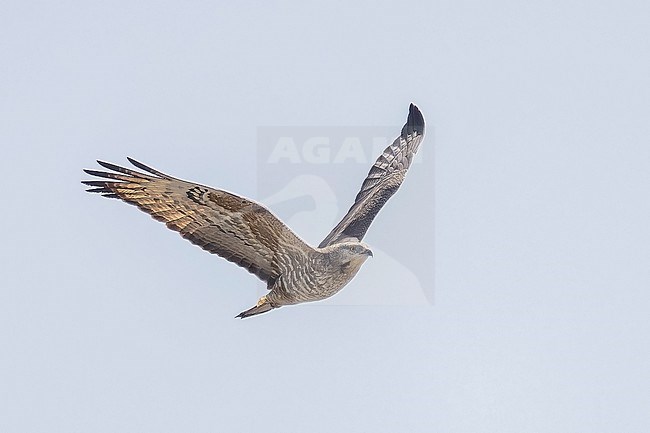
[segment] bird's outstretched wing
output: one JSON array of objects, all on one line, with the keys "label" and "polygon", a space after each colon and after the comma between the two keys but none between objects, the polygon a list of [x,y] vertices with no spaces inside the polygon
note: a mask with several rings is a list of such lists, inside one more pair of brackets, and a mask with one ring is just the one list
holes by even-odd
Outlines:
[{"label": "bird's outstretched wing", "polygon": [[218,255],[246,269],[263,280],[272,283],[281,273],[288,254],[307,253],[311,248],[267,209],[260,204],[228,192],[181,180],[160,172],[128,157],[133,165],[147,173],[140,172],[101,161],[96,161],[111,172],[84,170],[87,174],[108,180],[83,181],[82,183],[91,187],[87,191],[101,194],[106,197],[117,198],[134,205],[179,233],[183,237],[207,251]]},{"label": "bird's outstretched wing", "polygon": [[360,191],[357,195],[354,203],[345,216],[321,243],[319,248],[349,239],[362,239],[376,215],[386,202],[397,190],[400,186],[424,136],[425,123],[422,114],[415,105],[410,104],[407,121],[402,129],[401,134],[391,145],[387,147],[372,167],[363,183]]}]

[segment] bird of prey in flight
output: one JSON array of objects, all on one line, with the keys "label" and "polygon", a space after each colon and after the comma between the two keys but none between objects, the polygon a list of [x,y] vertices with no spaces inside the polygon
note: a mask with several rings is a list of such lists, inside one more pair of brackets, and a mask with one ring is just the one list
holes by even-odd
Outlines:
[{"label": "bird of prey in flight", "polygon": [[309,246],[263,205],[232,193],[175,178],[128,157],[129,162],[142,171],[137,171],[101,161],[96,161],[108,171],[84,170],[87,174],[104,179],[81,182],[90,187],[87,191],[118,199],[136,206],[202,249],[222,257],[242,267],[267,283],[268,293],[260,298],[256,305],[235,317],[244,318],[263,313],[282,306],[325,299],[337,293],[352,279],[372,252],[362,240],[377,213],[401,185],[423,138],[425,127],[423,116],[417,107],[411,103],[407,120],[398,138],[379,156],[366,177],[349,211],[317,247]]}]

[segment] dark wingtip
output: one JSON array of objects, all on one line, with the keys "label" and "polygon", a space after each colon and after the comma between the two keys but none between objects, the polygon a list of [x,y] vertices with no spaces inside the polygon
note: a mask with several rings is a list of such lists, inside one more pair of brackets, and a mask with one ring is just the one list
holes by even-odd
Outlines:
[{"label": "dark wingtip", "polygon": [[156,176],[158,176],[162,178],[171,179],[171,177],[138,161],[133,158],[127,156],[127,160],[133,165],[138,168]]},{"label": "dark wingtip", "polygon": [[420,135],[424,135],[425,126],[425,122],[422,114],[418,108],[415,104],[411,103],[409,107],[409,112],[406,124],[404,126],[401,133],[403,137],[410,134],[416,133]]}]

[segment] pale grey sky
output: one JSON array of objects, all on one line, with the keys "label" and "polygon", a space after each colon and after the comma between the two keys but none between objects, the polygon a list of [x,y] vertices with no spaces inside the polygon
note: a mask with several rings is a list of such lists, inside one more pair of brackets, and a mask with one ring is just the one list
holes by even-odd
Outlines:
[{"label": "pale grey sky", "polygon": [[[4,239],[0,248],[0,432],[192,432],[239,431],[292,432],[647,432],[650,427],[650,292],[650,39],[648,2],[488,2],[455,0],[426,2],[51,2],[5,1],[0,16],[0,133]],[[378,217],[365,240],[394,259],[421,254],[435,272],[434,305],[302,305],[242,321],[232,317],[256,302],[258,291],[252,275],[191,245],[132,207],[83,193],[81,169],[92,167],[96,158],[122,163],[130,155],[171,174],[261,199],[258,175],[258,134],[262,127],[401,127],[411,100],[420,106],[429,125],[421,164],[414,166],[405,184]],[[347,188],[333,191],[343,201],[352,199],[369,166],[353,165],[339,171]],[[346,291],[383,287],[377,262],[369,261]],[[379,233],[394,228],[396,237],[413,237],[412,244],[386,241]],[[433,205],[433,221],[420,210]]]}]

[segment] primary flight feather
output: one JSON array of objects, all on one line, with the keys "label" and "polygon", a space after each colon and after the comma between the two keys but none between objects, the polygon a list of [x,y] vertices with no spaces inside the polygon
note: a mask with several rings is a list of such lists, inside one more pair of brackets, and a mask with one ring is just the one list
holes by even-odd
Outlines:
[{"label": "primary flight feather", "polygon": [[362,240],[371,223],[381,208],[400,186],[423,138],[425,126],[423,116],[417,107],[411,103],[407,120],[398,138],[384,150],[370,170],[348,213],[316,248],[309,246],[265,207],[251,200],[231,193],[175,178],[130,158],[129,162],[142,171],[137,171],[101,161],[96,162],[109,171],[83,170],[88,174],[104,179],[81,182],[90,187],[87,191],[122,200],[146,212],[194,244],[211,253],[216,254],[246,269],[267,283],[268,294],[262,297],[255,306],[241,313],[237,317],[243,318],[263,313],[282,306],[325,299],[340,291],[355,275],[372,252]]}]

